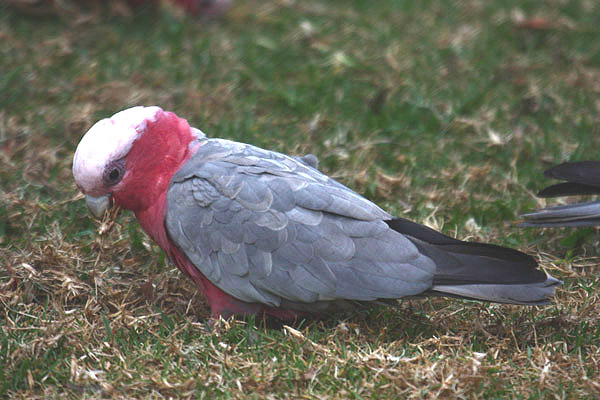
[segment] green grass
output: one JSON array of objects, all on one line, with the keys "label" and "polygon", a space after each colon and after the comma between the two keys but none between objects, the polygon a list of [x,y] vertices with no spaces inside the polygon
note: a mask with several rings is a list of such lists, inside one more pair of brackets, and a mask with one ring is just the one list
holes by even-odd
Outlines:
[{"label": "green grass", "polygon": [[[223,19],[209,22],[150,10],[134,10],[130,17],[117,16],[107,8],[96,14],[83,6],[73,15],[34,16],[0,4],[0,265],[0,397],[40,398],[67,397],[322,398],[464,397],[471,398],[592,398],[600,396],[600,309],[597,229],[523,230],[514,225],[519,213],[545,204],[533,194],[545,184],[542,169],[564,160],[599,159],[600,8],[592,1],[399,1],[239,1]],[[449,235],[511,246],[536,255],[546,270],[566,281],[550,307],[526,308],[444,299],[403,301],[397,309],[379,307],[325,321],[302,321],[291,327],[264,321],[233,321],[208,328],[209,309],[199,293],[166,259],[127,212],[108,234],[99,235],[71,178],[71,158],[80,137],[96,120],[135,104],[156,104],[181,116],[211,136],[237,140],[293,154],[315,153],[323,170],[392,212],[438,228]],[[552,21],[548,29],[519,28],[519,15]]]}]

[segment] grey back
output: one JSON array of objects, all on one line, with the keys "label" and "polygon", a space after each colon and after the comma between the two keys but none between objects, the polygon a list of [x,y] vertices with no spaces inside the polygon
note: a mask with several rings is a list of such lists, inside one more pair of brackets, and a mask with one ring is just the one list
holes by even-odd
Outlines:
[{"label": "grey back", "polygon": [[340,300],[368,301],[395,298],[422,293],[431,287],[435,266],[432,260],[421,254],[413,243],[384,223],[392,217],[373,203],[318,171],[316,158],[297,158],[245,144],[219,139],[202,139],[200,149],[173,177],[167,196],[166,228],[169,236],[197,268],[214,284],[237,299],[274,306],[284,303],[310,303]]}]

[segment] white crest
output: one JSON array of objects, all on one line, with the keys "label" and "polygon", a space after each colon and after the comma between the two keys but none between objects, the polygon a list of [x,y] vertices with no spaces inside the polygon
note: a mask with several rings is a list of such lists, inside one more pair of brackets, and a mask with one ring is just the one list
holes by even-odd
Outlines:
[{"label": "white crest", "polygon": [[105,166],[112,160],[117,160],[127,155],[135,140],[142,134],[146,127],[147,121],[155,121],[162,109],[156,106],[147,107],[137,106],[118,112],[109,118],[103,119],[94,124],[81,139],[74,156],[73,163],[73,173],[75,181],[86,194],[95,189],[101,181]]}]

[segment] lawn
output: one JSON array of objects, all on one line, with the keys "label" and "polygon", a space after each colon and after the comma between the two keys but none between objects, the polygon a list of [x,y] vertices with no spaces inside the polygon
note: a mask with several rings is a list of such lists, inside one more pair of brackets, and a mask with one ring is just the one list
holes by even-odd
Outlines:
[{"label": "lawn", "polygon": [[[594,0],[500,1],[342,0],[237,0],[233,9],[221,19],[209,21],[182,15],[172,8],[128,10],[115,0],[93,9],[72,1],[69,8],[34,16],[0,1],[0,398],[293,398],[324,399],[409,398],[596,398],[600,396],[600,282],[599,229],[524,229],[516,227],[519,213],[554,202],[537,199],[534,194],[547,183],[541,171],[557,162],[600,158],[600,7]],[[124,211],[110,230],[90,218],[71,176],[72,155],[81,136],[94,122],[129,106],[156,104],[181,116],[211,136],[237,140],[296,155],[312,152],[319,157],[321,169],[391,212],[431,226],[451,236],[512,246],[535,256],[546,271],[566,282],[550,306],[528,308],[440,298],[404,300],[394,308],[377,307],[323,321],[300,321],[290,324],[259,320],[229,320],[207,325],[210,312],[203,298],[145,235],[132,215]]]}]

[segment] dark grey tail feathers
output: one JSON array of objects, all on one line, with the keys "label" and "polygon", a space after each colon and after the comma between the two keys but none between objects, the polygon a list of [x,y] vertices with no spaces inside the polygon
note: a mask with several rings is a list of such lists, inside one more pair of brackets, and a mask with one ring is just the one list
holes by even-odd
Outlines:
[{"label": "dark grey tail feathers", "polygon": [[[538,196],[543,198],[576,195],[587,195],[600,194],[600,161],[583,161],[579,162],[568,162],[560,164],[545,171],[544,176],[565,181],[545,188],[539,192]],[[524,220],[519,226],[526,227],[575,227],[600,225],[600,202],[590,202],[566,205],[545,208],[521,215]]]},{"label": "dark grey tail feathers", "polygon": [[598,193],[600,193],[600,161],[582,161],[578,162],[566,162],[555,166],[545,171],[544,174],[546,177],[581,185],[596,187],[598,188]]},{"label": "dark grey tail feathers", "polygon": [[517,250],[491,244],[463,241],[446,236],[434,230],[402,218],[386,221],[391,228],[407,236],[421,252],[432,259],[437,267],[430,293],[447,296],[505,303],[532,305],[547,304],[554,294],[556,286],[560,285],[562,282],[548,275],[538,268],[537,262],[532,257]]},{"label": "dark grey tail feathers", "polygon": [[548,198],[565,196],[582,195],[589,195],[600,194],[600,187],[569,182],[552,185],[545,188],[538,192],[537,196],[543,198]]},{"label": "dark grey tail feathers", "polygon": [[543,189],[537,195],[544,198],[575,195],[581,195],[600,194],[600,161],[582,161],[580,162],[568,162],[560,164],[549,169],[544,172],[545,177],[566,181],[566,182],[553,185]]}]

